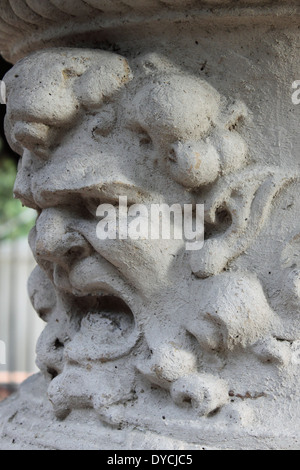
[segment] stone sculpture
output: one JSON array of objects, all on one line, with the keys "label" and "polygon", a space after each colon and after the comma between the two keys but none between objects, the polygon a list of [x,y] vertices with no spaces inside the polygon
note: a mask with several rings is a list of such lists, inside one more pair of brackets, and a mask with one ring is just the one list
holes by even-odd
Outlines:
[{"label": "stone sculpture", "polygon": [[[297,382],[299,359],[299,231],[295,195],[299,190],[299,173],[294,169],[254,160],[243,130],[255,119],[239,97],[223,95],[207,80],[163,54],[153,51],[128,56],[97,48],[54,47],[36,51],[19,61],[5,77],[7,113],[5,126],[10,145],[22,156],[14,192],[23,204],[37,210],[37,222],[28,239],[38,264],[29,281],[29,292],[36,311],[48,323],[37,345],[37,363],[42,373],[24,385],[16,402],[0,408],[4,437],[11,435],[16,414],[25,403],[31,409],[39,395],[40,412],[49,424],[49,430],[42,438],[37,420],[37,438],[29,437],[28,446],[59,447],[56,437],[62,431],[65,447],[77,447],[81,434],[68,435],[79,419],[83,427],[89,422],[94,434],[84,440],[84,447],[93,447],[96,438],[101,436],[103,448],[132,448],[162,445],[166,448],[239,447],[284,446],[293,438],[297,447],[298,434],[282,436],[279,423],[288,421],[288,401],[294,405],[293,423],[299,423]],[[127,196],[129,206],[135,204],[205,204],[205,243],[202,250],[186,251],[183,240],[120,239],[102,240],[97,239],[97,207],[101,204],[117,204],[119,196]],[[279,256],[262,259],[266,237],[270,240],[266,248]],[[285,225],[281,224],[281,214],[284,209]]]}]

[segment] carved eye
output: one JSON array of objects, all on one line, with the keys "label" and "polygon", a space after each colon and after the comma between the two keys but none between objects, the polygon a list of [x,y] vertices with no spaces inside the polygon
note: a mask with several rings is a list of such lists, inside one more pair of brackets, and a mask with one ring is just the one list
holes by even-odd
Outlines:
[{"label": "carved eye", "polygon": [[246,106],[241,102],[236,102],[228,108],[225,118],[225,128],[226,128],[231,132],[238,131],[248,114],[248,112]]},{"label": "carved eye", "polygon": [[216,218],[218,225],[222,225],[224,227],[228,228],[232,223],[232,217],[228,209],[226,208],[221,207],[217,209],[216,214]]},{"label": "carved eye", "polygon": [[[84,205],[89,215],[91,215],[93,218],[96,217],[97,210],[100,205],[104,203],[103,199],[101,202],[100,198],[94,197],[96,198],[85,198],[84,201]],[[109,201],[105,201],[105,203],[109,204],[112,206],[117,206],[118,204],[118,202],[113,200]],[[98,218],[100,217],[98,216],[97,216]]]},{"label": "carved eye", "polygon": [[96,117],[93,123],[92,128],[92,133],[95,138],[98,136],[107,137],[111,131],[112,131],[116,121],[116,115],[115,111],[112,106],[108,106],[108,107],[102,110]]},{"label": "carved eye", "polygon": [[169,153],[169,160],[174,163],[177,163],[178,159],[177,158],[176,152],[175,152],[174,148],[172,148]]},{"label": "carved eye", "polygon": [[139,136],[140,142],[140,146],[143,147],[148,147],[148,148],[152,146],[152,140],[149,134],[145,131],[141,131]]},{"label": "carved eye", "polygon": [[238,130],[242,123],[243,119],[243,117],[241,116],[238,118],[233,122],[228,125],[228,129],[230,132],[237,131],[238,131]]},{"label": "carved eye", "polygon": [[88,198],[84,200],[84,204],[89,214],[93,216],[94,218],[96,215],[96,213],[99,206],[101,204],[100,199],[96,198]]}]

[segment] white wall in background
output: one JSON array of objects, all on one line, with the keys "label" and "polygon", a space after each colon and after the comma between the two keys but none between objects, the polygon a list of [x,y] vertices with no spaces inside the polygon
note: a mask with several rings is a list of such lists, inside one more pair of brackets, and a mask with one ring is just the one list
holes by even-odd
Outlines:
[{"label": "white wall in background", "polygon": [[35,263],[26,238],[13,241],[0,242],[0,341],[4,341],[6,348],[6,365],[0,365],[0,372],[6,371],[13,372],[35,372],[37,369],[35,365],[35,346],[38,338],[44,326],[44,324],[34,311],[29,300],[27,292],[27,281],[29,276],[35,265]]}]

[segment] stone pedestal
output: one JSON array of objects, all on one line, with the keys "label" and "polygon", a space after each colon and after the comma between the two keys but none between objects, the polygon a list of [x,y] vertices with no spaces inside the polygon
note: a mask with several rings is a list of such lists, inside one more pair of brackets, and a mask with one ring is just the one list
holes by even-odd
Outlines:
[{"label": "stone pedestal", "polygon": [[[37,209],[38,219],[28,239],[38,264],[29,281],[29,292],[34,308],[47,324],[37,346],[37,364],[42,372],[23,384],[19,393],[0,405],[1,449],[300,449],[299,366],[300,362],[299,153],[299,10],[298,1],[218,0],[203,1],[111,0],[60,1],[12,0],[4,2],[0,14],[0,48],[4,57],[16,65],[5,77],[2,92],[7,104],[6,129],[10,144],[22,157],[14,192],[24,205]],[[149,238],[145,214],[159,205],[194,208],[204,206],[205,242],[169,237]],[[129,208],[128,226],[124,227],[108,213],[121,201]],[[115,236],[104,238],[103,233],[117,226]],[[123,236],[132,233],[137,224],[141,237]]]}]

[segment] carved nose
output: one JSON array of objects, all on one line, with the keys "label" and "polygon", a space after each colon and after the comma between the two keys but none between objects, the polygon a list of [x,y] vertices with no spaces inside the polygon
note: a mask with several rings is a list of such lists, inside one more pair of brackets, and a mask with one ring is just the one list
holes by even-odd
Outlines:
[{"label": "carved nose", "polygon": [[42,212],[36,224],[36,235],[33,249],[38,260],[43,261],[49,261],[60,265],[67,269],[71,262],[89,256],[91,248],[86,239],[78,232],[71,227],[72,219],[66,216],[63,210],[57,209],[47,209]]},{"label": "carved nose", "polygon": [[53,139],[53,130],[48,126],[41,123],[29,122],[23,122],[19,121],[14,125],[13,132],[13,138],[15,142],[22,147],[44,157],[45,151],[50,145]]}]

